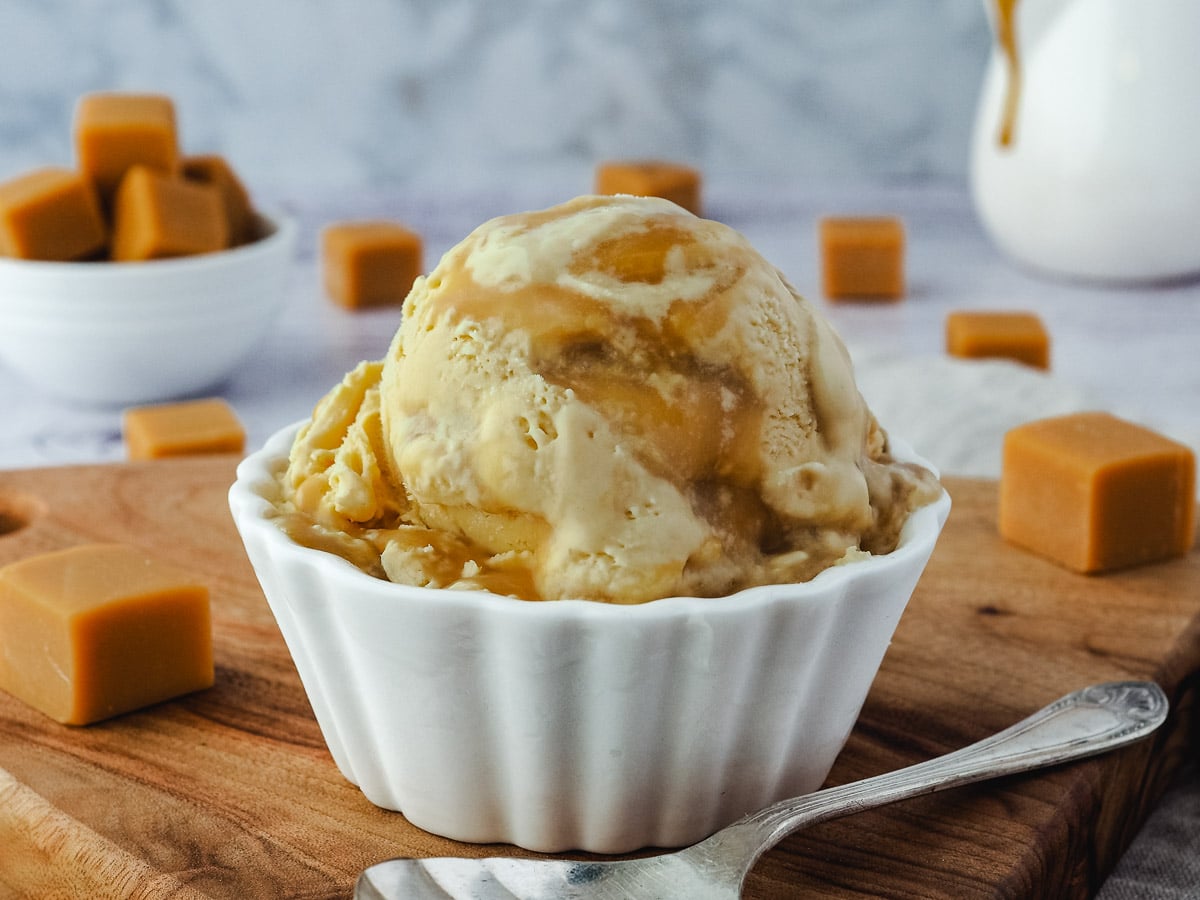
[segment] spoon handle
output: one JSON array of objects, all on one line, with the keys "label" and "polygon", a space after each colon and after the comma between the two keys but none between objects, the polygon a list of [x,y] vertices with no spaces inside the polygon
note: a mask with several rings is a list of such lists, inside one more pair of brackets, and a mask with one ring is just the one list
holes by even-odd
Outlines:
[{"label": "spoon handle", "polygon": [[895,771],[776,803],[748,816],[721,833],[743,844],[751,842],[759,844],[759,854],[801,827],[908,798],[995,777],[1012,774],[1094,755],[1145,738],[1166,719],[1169,704],[1160,687],[1152,682],[1127,681],[1094,685],[1067,695],[1011,727],[957,751]]}]

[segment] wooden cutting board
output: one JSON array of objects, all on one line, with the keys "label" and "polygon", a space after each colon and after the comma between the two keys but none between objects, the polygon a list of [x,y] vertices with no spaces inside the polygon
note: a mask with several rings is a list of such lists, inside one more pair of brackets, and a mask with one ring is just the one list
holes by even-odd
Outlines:
[{"label": "wooden cutting board", "polygon": [[[0,896],[348,898],[360,869],[391,856],[525,854],[507,847],[462,845],[421,832],[398,814],[377,809],[340,776],[328,754],[287,651],[241,547],[225,503],[236,460],[214,457],[135,464],[0,472],[0,563],[94,539],[132,542],[205,577],[213,595],[216,685],[210,690],[82,729],[59,725],[7,695],[0,694]],[[814,827],[790,838],[760,861],[747,886],[746,897],[1085,897],[1094,892],[1197,740],[1195,698],[1200,662],[1200,555],[1102,577],[1076,576],[1000,542],[994,530],[994,482],[949,480],[955,505],[945,533],[903,619],[855,730],[831,775],[831,784],[857,779],[948,751],[997,731],[1070,690],[1107,679],[1156,679],[1175,705],[1167,726],[1150,742],[1070,766],[925,797]]]}]

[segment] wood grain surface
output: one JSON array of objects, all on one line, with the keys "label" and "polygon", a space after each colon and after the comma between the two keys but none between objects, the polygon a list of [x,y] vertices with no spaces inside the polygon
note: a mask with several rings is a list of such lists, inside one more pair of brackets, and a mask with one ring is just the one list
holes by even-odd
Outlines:
[{"label": "wood grain surface", "polygon": [[[0,562],[95,539],[136,543],[206,579],[213,595],[216,685],[205,691],[83,729],[59,725],[7,695],[0,694],[0,897],[275,898],[348,897],[361,868],[392,856],[529,854],[506,847],[463,845],[418,831],[399,814],[375,808],[341,777],[328,754],[296,673],[230,520],[225,500],[236,460],[210,457],[131,464],[0,472]],[[952,750],[1000,729],[1069,691],[1097,681],[1157,679],[1175,705],[1167,725],[1151,741],[1093,760],[930,796],[821,825],[793,836],[763,858],[748,881],[746,897],[1066,898],[1090,896],[1160,796],[1184,756],[1197,748],[1196,687],[1200,665],[1200,555],[1101,577],[1077,576],[1001,542],[995,531],[995,484],[983,481],[948,480],[955,505],[945,533],[895,636],[857,725],[829,780],[840,784]]]}]

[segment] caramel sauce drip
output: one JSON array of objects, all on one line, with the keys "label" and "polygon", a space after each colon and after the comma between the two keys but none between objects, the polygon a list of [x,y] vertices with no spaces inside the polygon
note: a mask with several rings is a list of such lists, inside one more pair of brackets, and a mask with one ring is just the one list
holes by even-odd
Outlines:
[{"label": "caramel sauce drip", "polygon": [[[598,411],[648,471],[675,484],[719,531],[759,532],[768,513],[754,490],[762,473],[758,442],[764,411],[749,384],[732,366],[699,360],[690,347],[690,336],[717,332],[731,313],[732,293],[728,289],[742,274],[736,269],[718,272],[715,267],[713,288],[703,298],[673,301],[661,320],[615,310],[610,304],[568,286],[542,283],[522,286],[516,294],[488,289],[477,283],[446,285],[445,301],[460,318],[503,320],[505,331],[522,331],[530,340],[530,366],[548,382],[573,391],[580,401]],[[676,265],[690,272],[716,265],[708,249],[682,229],[653,223],[648,229],[599,243],[576,257],[569,267],[573,275],[590,280],[599,274],[629,285],[663,283]],[[758,520],[732,529],[727,519],[735,507],[736,518]],[[465,273],[454,273],[450,278],[471,278]],[[722,503],[707,502],[720,495]]]},{"label": "caramel sauce drip", "polygon": [[1010,147],[1013,141],[1016,120],[1020,99],[1022,75],[1015,28],[1015,11],[1018,0],[996,0],[996,37],[1008,67],[1008,83],[1003,105],[998,140],[999,146]]},{"label": "caramel sauce drip", "polygon": [[583,274],[589,271],[596,271],[628,283],[660,284],[668,274],[668,260],[673,248],[679,248],[681,255],[696,257],[696,245],[687,232],[670,226],[658,226],[620,236],[598,244],[590,255],[575,260],[571,267],[574,274]]},{"label": "caramel sauce drip", "polygon": [[456,535],[425,527],[400,525],[392,528],[368,529],[349,524],[333,529],[320,523],[316,515],[303,511],[281,513],[276,520],[278,526],[297,544],[345,558],[373,577],[388,580],[380,556],[391,542],[409,550],[424,551],[430,587],[442,587],[462,581],[469,566],[473,565],[476,571],[468,578],[475,588],[528,600],[542,600],[528,568],[519,565],[495,566],[490,563],[487,549],[472,544]]}]

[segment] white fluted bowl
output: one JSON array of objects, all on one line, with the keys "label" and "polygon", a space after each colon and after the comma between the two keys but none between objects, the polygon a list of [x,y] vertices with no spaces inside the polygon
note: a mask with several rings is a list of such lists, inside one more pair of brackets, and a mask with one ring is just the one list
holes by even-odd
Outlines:
[{"label": "white fluted bowl", "polygon": [[[693,843],[746,813],[780,798],[810,792],[821,785],[851,731],[889,642],[950,510],[949,495],[911,515],[894,553],[826,570],[808,583],[755,587],[725,598],[670,598],[632,606],[583,601],[528,602],[489,594],[408,587],[370,577],[342,558],[295,544],[272,520],[274,492],[296,430],[295,425],[278,433],[241,463],[229,495],[233,516],[338,768],[373,804],[401,812],[421,829],[467,842],[505,842],[546,853],[574,849],[604,853]],[[900,458],[917,458],[892,442]]]},{"label": "white fluted bowl", "polygon": [[218,386],[246,359],[274,321],[284,298],[286,279],[296,240],[297,225],[288,218],[259,216],[261,238],[230,250],[185,257],[137,262],[53,262],[0,258],[0,360],[30,383],[59,398],[90,405],[117,406],[166,400],[200,393]]}]

